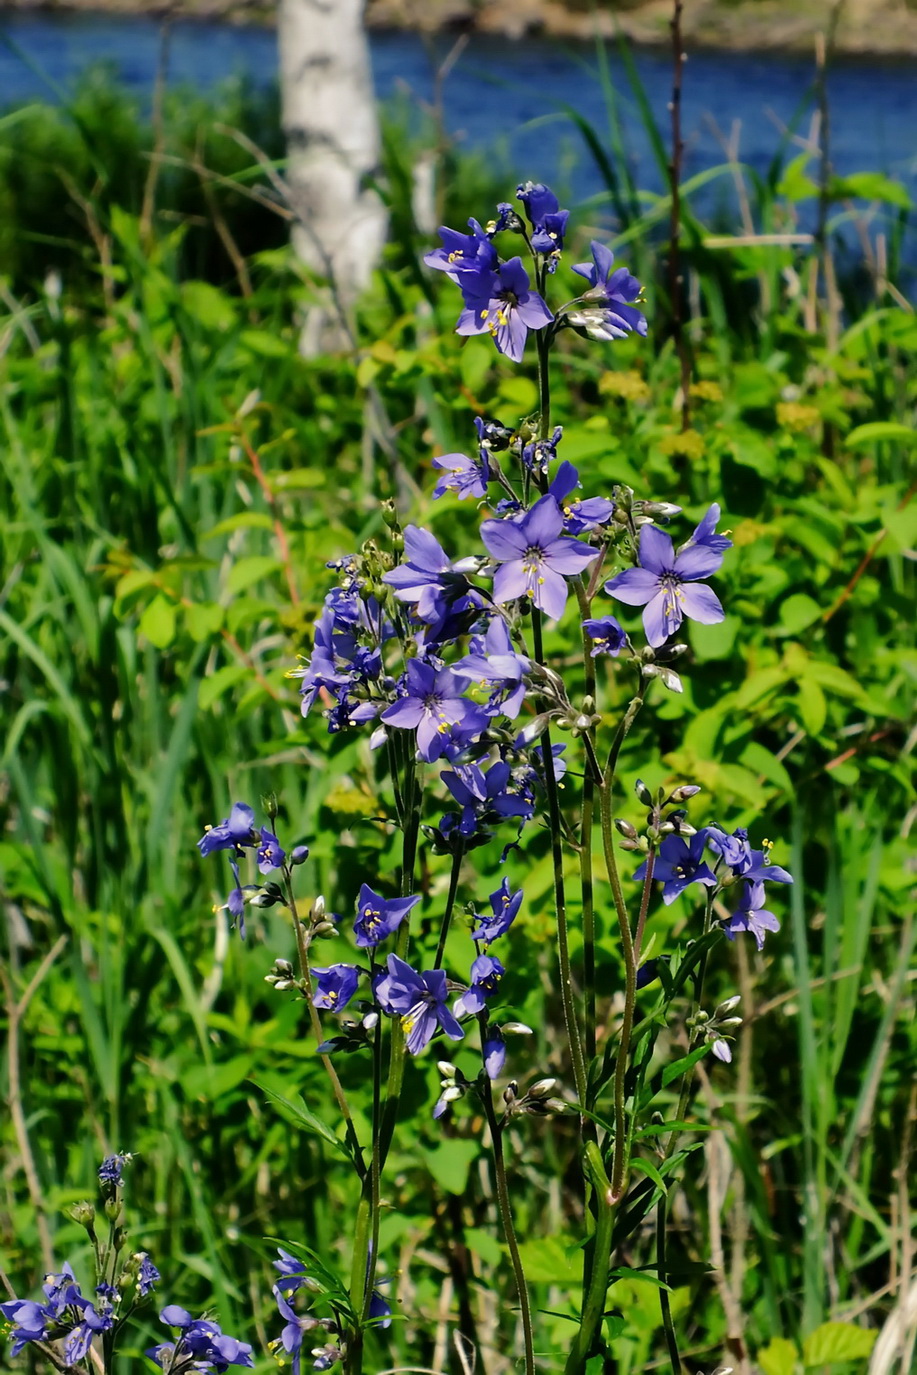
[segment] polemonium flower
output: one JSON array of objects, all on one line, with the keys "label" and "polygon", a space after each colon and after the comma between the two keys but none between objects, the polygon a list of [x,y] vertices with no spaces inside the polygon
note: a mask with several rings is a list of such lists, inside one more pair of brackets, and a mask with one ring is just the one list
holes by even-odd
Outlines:
[{"label": "polemonium flower", "polygon": [[483,607],[483,598],[468,582],[462,562],[454,565],[432,533],[414,525],[408,525],[404,531],[404,557],[400,564],[383,575],[383,581],[394,588],[396,599],[415,605],[417,618],[427,623],[441,620],[447,608],[464,609],[470,606]]},{"label": "polemonium flower", "polygon": [[165,1366],[168,1360],[174,1365],[185,1357],[190,1357],[192,1366],[203,1363],[199,1368],[208,1369],[211,1365],[219,1372],[225,1371],[229,1365],[253,1367],[252,1347],[223,1333],[219,1325],[203,1318],[193,1319],[190,1313],[177,1305],[169,1305],[160,1312],[160,1321],[182,1332],[175,1344],[165,1344],[146,1352],[158,1365]]},{"label": "polemonium flower", "polygon": [[531,660],[515,651],[503,616],[494,616],[485,634],[473,637],[470,646],[471,652],[450,666],[454,674],[494,689],[488,707],[514,720],[520,711],[526,692],[526,676],[531,670]]},{"label": "polemonium flower", "polygon": [[600,618],[591,618],[583,621],[583,628],[594,643],[590,653],[593,658],[602,654],[617,656],[628,640],[626,634],[615,617],[610,615]]},{"label": "polemonium flower", "polygon": [[274,1268],[278,1270],[280,1277],[277,1281],[276,1287],[285,1291],[296,1290],[302,1286],[306,1277],[306,1263],[281,1248],[278,1248],[278,1260],[272,1262]]},{"label": "polemonium flower", "polygon": [[719,521],[721,513],[719,505],[714,503],[710,507],[687,541],[681,547],[679,552],[694,546],[702,545],[716,553],[722,554],[733,546],[733,541],[726,536],[716,532],[716,526]]},{"label": "polemonium flower", "polygon": [[481,500],[487,496],[487,486],[491,476],[486,450],[482,448],[478,462],[460,453],[448,454],[433,458],[432,462],[434,467],[446,474],[438,479],[432,494],[434,500],[441,498],[448,492],[453,492],[459,500],[474,498]]},{"label": "polemonium flower", "polygon": [[454,770],[441,772],[441,778],[463,810],[457,819],[454,813],[443,816],[439,829],[446,835],[456,828],[462,836],[471,837],[483,826],[511,817],[529,817],[531,810],[530,801],[508,790],[513,782],[511,765],[504,761],[496,761],[485,774],[477,765],[457,765]]},{"label": "polemonium flower", "polygon": [[557,447],[563,435],[563,430],[562,426],[556,426],[550,438],[538,437],[532,439],[522,448],[522,460],[525,467],[530,471],[542,476],[547,474],[550,464],[557,459]]},{"label": "polemonium flower", "polygon": [[381,719],[385,724],[404,729],[417,729],[417,751],[424,761],[431,762],[442,756],[451,726],[461,723],[477,734],[486,727],[489,719],[486,712],[463,697],[464,683],[448,669],[438,669],[431,665],[412,658],[399,685],[400,697],[382,713]]},{"label": "polemonium flower", "polygon": [[120,1185],[122,1181],[122,1173],[125,1166],[133,1161],[133,1155],[129,1153],[116,1153],[108,1156],[104,1159],[98,1170],[98,1177],[101,1183],[116,1186]]},{"label": "polemonium flower", "polygon": [[[708,834],[706,829],[702,829],[690,838],[690,843],[678,835],[665,836],[660,846],[654,869],[653,879],[663,882],[663,902],[670,905],[690,884],[699,883],[708,887],[716,887],[717,879],[703,859]],[[633,875],[635,880],[643,880],[648,866],[645,861]]]},{"label": "polemonium flower", "polygon": [[517,362],[522,360],[528,331],[545,328],[554,318],[541,296],[531,288],[528,276],[520,258],[516,256],[496,269],[477,274],[463,273],[458,281],[466,302],[456,326],[456,333],[465,336],[490,332],[499,352]]},{"label": "polemonium flower", "polygon": [[476,918],[479,924],[471,933],[473,941],[482,941],[488,945],[508,931],[520,909],[523,899],[523,889],[511,892],[508,878],[504,878],[499,888],[489,898],[494,916],[488,918],[478,914]]},{"label": "polemonium flower", "polygon": [[678,631],[685,616],[705,625],[718,623],[724,619],[723,609],[715,593],[705,584],[695,585],[697,580],[714,574],[722,564],[722,554],[702,545],[694,545],[676,556],[671,538],[655,525],[641,527],[639,539],[640,566],[619,573],[605,584],[606,592],[628,605],[644,607],[643,622],[649,644],[657,648]]},{"label": "polemonium flower", "polygon": [[573,465],[565,461],[560,466],[547,491],[557,500],[563,514],[565,531],[573,536],[605,525],[614,517],[615,503],[607,498],[597,497],[581,499],[571,499],[573,492],[580,486],[578,471]]},{"label": "polemonium flower", "polygon": [[[601,308],[608,337],[624,337],[632,331],[644,337],[647,332],[646,319],[635,304],[642,295],[642,286],[625,267],[614,269],[614,253],[599,241],[592,241],[590,245],[594,262],[574,265],[572,271],[587,279],[590,288],[584,298],[591,304]],[[572,319],[575,312],[567,315]]]},{"label": "polemonium flower", "polygon": [[367,885],[362,884],[358,900],[358,913],[355,925],[356,945],[361,948],[373,948],[394,932],[404,918],[421,899],[417,896],[385,900]]},{"label": "polemonium flower", "polygon": [[313,996],[313,1006],[321,1008],[325,1008],[335,1012],[341,1011],[353,997],[359,982],[360,970],[355,966],[342,963],[326,967],[312,967],[312,973],[315,978],[318,990]]},{"label": "polemonium flower", "polygon": [[260,831],[260,842],[256,853],[259,869],[262,874],[281,867],[284,863],[286,855],[277,838],[267,827],[261,826]]},{"label": "polemonium flower", "polygon": [[[564,236],[570,211],[560,209],[558,198],[545,184],[528,182],[518,186],[517,197],[523,204],[533,229],[530,246],[537,252],[549,256],[559,254],[563,247]],[[556,264],[556,256],[549,264],[549,270],[553,271]]]},{"label": "polemonium flower", "polygon": [[488,235],[476,219],[470,217],[468,224],[472,231],[470,235],[441,225],[439,232],[443,247],[429,251],[422,260],[429,267],[444,271],[454,282],[460,282],[462,272],[479,271],[483,267],[491,268],[497,266],[497,253]]},{"label": "polemonium flower", "polygon": [[480,955],[474,961],[471,967],[471,984],[455,1003],[454,1012],[457,1017],[477,1014],[484,1009],[488,1000],[497,992],[505,971],[504,966],[497,958],[487,955]]},{"label": "polemonium flower", "polygon": [[291,1359],[291,1375],[301,1375],[301,1351],[305,1334],[320,1329],[324,1330],[322,1322],[310,1314],[299,1315],[285,1296],[280,1285],[275,1285],[272,1290],[280,1314],[285,1320],[285,1325],[279,1337],[268,1343],[268,1349],[276,1358],[281,1348]]},{"label": "polemonium flower", "polygon": [[256,843],[253,835],[254,821],[254,810],[246,804],[238,802],[233,805],[230,816],[215,826],[206,828],[204,835],[197,843],[201,855],[205,856],[218,850],[229,849],[237,850],[242,847],[252,846]]},{"label": "polemonium flower", "polygon": [[135,1260],[139,1259],[139,1267],[137,1273],[137,1285],[139,1296],[142,1298],[147,1296],[161,1279],[160,1273],[145,1251],[135,1256]]},{"label": "polemonium flower", "polygon": [[496,1080],[502,1073],[506,1058],[506,1044],[502,1032],[498,1027],[488,1026],[482,1045],[483,1060],[486,1073],[489,1079]]},{"label": "polemonium flower", "polygon": [[377,1001],[386,1012],[399,1016],[409,1052],[416,1055],[423,1050],[440,1027],[450,1039],[459,1040],[465,1035],[447,1004],[448,984],[445,972],[440,969],[419,973],[392,953],[387,959],[387,971],[377,977],[374,988]]},{"label": "polemonium flower", "polygon": [[738,908],[722,925],[729,940],[734,940],[740,932],[750,932],[754,937],[759,951],[763,948],[766,932],[780,930],[780,923],[774,914],[764,908],[766,899],[763,883],[745,883],[743,887]]},{"label": "polemonium flower", "polygon": [[765,841],[761,850],[752,850],[746,828],[738,828],[729,836],[716,827],[710,827],[708,832],[710,847],[720,854],[735,878],[740,878],[751,883],[777,882],[792,883],[793,879],[787,870],[770,862],[770,852],[773,847],[771,842]]},{"label": "polemonium flower", "polygon": [[529,596],[535,605],[553,619],[559,619],[563,614],[567,597],[566,577],[577,575],[598,556],[598,551],[562,534],[564,517],[554,496],[545,495],[524,515],[515,519],[485,521],[481,527],[481,537],[488,551],[500,566],[494,576],[494,601],[500,604]]},{"label": "polemonium flower", "polygon": [[47,1340],[51,1326],[56,1322],[57,1314],[53,1308],[28,1300],[14,1299],[0,1304],[0,1313],[10,1326],[9,1336],[12,1343],[10,1355],[14,1359],[29,1342]]},{"label": "polemonium flower", "polygon": [[84,1360],[88,1353],[94,1336],[110,1329],[113,1325],[113,1317],[108,1304],[100,1311],[87,1299],[81,1297],[75,1305],[81,1310],[81,1318],[67,1335],[64,1344],[64,1358],[68,1366],[76,1364]]}]

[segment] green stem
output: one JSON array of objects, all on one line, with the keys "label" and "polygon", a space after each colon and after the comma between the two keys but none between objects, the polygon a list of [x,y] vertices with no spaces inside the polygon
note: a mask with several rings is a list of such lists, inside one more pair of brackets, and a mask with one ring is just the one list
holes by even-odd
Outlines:
[{"label": "green stem", "polygon": [[[283,873],[286,882],[287,898],[291,913],[298,951],[301,976],[306,988],[306,997],[312,1031],[318,1046],[325,1040],[318,1012],[313,1003],[312,990],[312,975],[306,936],[299,918],[293,890],[291,871],[285,866]],[[351,1112],[338,1075],[329,1056],[321,1055],[321,1060],[345,1123],[346,1138],[350,1147],[355,1169],[362,1180],[367,1172],[362,1157],[362,1150],[356,1132]]]},{"label": "green stem", "polygon": [[433,968],[437,969],[441,968],[452,917],[459,880],[464,849],[462,840],[459,839],[452,857],[452,864],[449,888]]},{"label": "green stem", "polygon": [[638,693],[631,701],[613,739],[600,792],[600,804],[603,851],[617,916],[625,967],[625,1002],[615,1068],[614,1099],[615,1132],[611,1186],[615,1203],[622,1196],[626,1185],[628,1150],[626,1122],[625,1080],[636,995],[636,964],[634,943],[624,899],[614,851],[612,804],[616,766],[621,747],[643,703],[645,691],[645,681],[641,681]]},{"label": "green stem", "polygon": [[[498,1203],[506,1242],[510,1255],[520,1306],[525,1353],[525,1375],[535,1375],[534,1346],[531,1309],[525,1275],[512,1215],[502,1140],[502,1126],[496,1117],[493,1104],[493,1091],[485,1070],[485,1084],[481,1095],[491,1138]],[[484,1024],[482,1019],[482,1046],[483,1042]]]},{"label": "green stem", "polygon": [[[585,1048],[587,1064],[596,1056],[596,1014],[595,947],[596,935],[594,897],[593,854],[592,849],[596,774],[593,730],[583,737],[590,764],[584,772],[579,856],[583,914],[584,967],[583,972],[584,1000]],[[595,703],[596,693],[596,665],[591,653],[591,641],[586,631],[582,629],[585,697]],[[590,612],[590,602],[585,588],[579,580],[574,585],[578,601],[581,621],[588,619]]]},{"label": "green stem", "polygon": [[607,1292],[614,1212],[612,1189],[604,1169],[599,1149],[594,1142],[588,1142],[585,1149],[585,1165],[594,1190],[596,1209],[596,1230],[594,1236],[593,1261],[579,1329],[565,1367],[565,1375],[581,1375],[592,1352],[604,1315]]},{"label": "green stem", "polygon": [[656,1233],[656,1253],[657,1277],[660,1283],[659,1294],[661,1314],[673,1375],[681,1375],[681,1364],[676,1335],[672,1317],[667,1282],[666,1251],[666,1228],[667,1198],[663,1194],[657,1206]]},{"label": "green stem", "polygon": [[[700,1009],[703,996],[709,952],[705,951],[701,957],[695,981],[695,994],[692,1014],[695,1018]],[[675,1121],[684,1121],[694,1075],[694,1066],[685,1071],[682,1081]],[[705,908],[703,935],[707,935],[711,929],[714,894],[715,890],[708,889]],[[670,1136],[665,1149],[665,1159],[671,1158],[682,1130],[676,1128]],[[689,1039],[688,1053],[695,1048],[701,1037],[700,1032],[694,1031]]]},{"label": "green stem", "polygon": [[[542,736],[542,754],[544,770],[544,781],[548,802],[552,855],[562,1007],[566,1032],[570,1048],[575,1085],[579,1103],[586,1106],[587,1076],[577,1017],[570,960],[563,866],[560,808],[552,751],[550,730],[546,729]],[[537,663],[544,665],[541,613],[537,607],[532,607],[532,620],[534,656]]]}]

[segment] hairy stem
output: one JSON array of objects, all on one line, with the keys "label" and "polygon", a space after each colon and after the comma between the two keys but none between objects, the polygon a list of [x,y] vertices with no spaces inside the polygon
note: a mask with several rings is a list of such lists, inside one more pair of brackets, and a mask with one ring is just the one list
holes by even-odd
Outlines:
[{"label": "hairy stem", "polygon": [[[493,1103],[493,1092],[485,1070],[485,1083],[481,1096],[490,1132],[498,1202],[504,1234],[511,1260],[520,1306],[525,1353],[525,1375],[534,1375],[535,1369],[532,1317],[526,1279],[512,1216],[502,1139],[503,1126],[496,1118]],[[483,1042],[484,1023],[482,1018],[482,1046]]]},{"label": "hairy stem", "polygon": [[598,1146],[593,1142],[588,1142],[585,1149],[585,1165],[594,1190],[596,1210],[596,1225],[593,1263],[584,1302],[580,1327],[565,1366],[565,1375],[581,1375],[593,1348],[605,1312],[614,1212],[614,1203],[611,1186],[606,1175]]},{"label": "hairy stem", "polygon": [[657,1276],[660,1285],[659,1291],[660,1308],[669,1356],[672,1365],[673,1375],[681,1375],[681,1364],[676,1335],[672,1317],[667,1282],[666,1249],[666,1232],[667,1198],[663,1194],[657,1206],[656,1229],[656,1256]]}]

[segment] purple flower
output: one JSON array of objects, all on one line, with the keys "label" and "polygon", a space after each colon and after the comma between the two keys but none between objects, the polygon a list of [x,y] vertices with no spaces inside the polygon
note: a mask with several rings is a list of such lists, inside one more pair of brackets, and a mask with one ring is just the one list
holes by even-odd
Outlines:
[{"label": "purple flower", "polygon": [[714,502],[710,507],[701,521],[697,526],[689,539],[678,551],[681,552],[693,546],[703,546],[721,555],[734,545],[728,537],[716,533],[716,526],[720,518],[720,506]]},{"label": "purple flower", "polygon": [[549,494],[557,500],[564,517],[564,528],[570,535],[577,535],[607,524],[615,513],[615,503],[609,499],[597,497],[571,501],[568,497],[580,486],[577,468],[565,461],[560,466],[548,489]]},{"label": "purple flower", "polygon": [[101,1183],[116,1186],[121,1185],[123,1168],[132,1161],[133,1157],[131,1153],[117,1153],[108,1156],[104,1159],[98,1171],[98,1177]]},{"label": "purple flower", "polygon": [[496,267],[497,253],[488,235],[476,219],[470,218],[468,222],[473,233],[467,234],[441,226],[439,232],[443,247],[428,252],[423,259],[426,265],[435,269],[445,271],[452,281],[460,282],[462,274],[469,271],[475,272]]},{"label": "purple flower", "polygon": [[658,976],[658,958],[653,958],[643,963],[638,969],[636,973],[636,988],[639,990],[651,984]]},{"label": "purple flower", "polygon": [[387,961],[387,971],[376,978],[374,989],[377,1001],[387,1013],[400,1016],[408,1051],[415,1055],[422,1051],[440,1026],[451,1040],[463,1039],[464,1033],[447,1005],[448,984],[445,972],[440,969],[419,973],[394,954],[389,954]]},{"label": "purple flower", "polygon": [[454,813],[447,814],[440,823],[440,829],[445,835],[456,829],[466,838],[476,835],[483,826],[512,816],[527,817],[531,814],[531,806],[528,800],[508,791],[513,780],[511,766],[506,761],[496,761],[486,774],[475,764],[456,766],[455,771],[444,771],[441,776],[452,795],[462,808],[462,813],[457,819]]},{"label": "purple flower", "polygon": [[[569,212],[560,209],[557,197],[545,184],[528,182],[518,186],[516,198],[522,201],[533,229],[531,245],[536,252],[547,255],[556,255],[562,250]],[[556,260],[548,267],[552,271]]]},{"label": "purple flower", "polygon": [[286,1321],[280,1337],[268,1342],[268,1348],[275,1357],[281,1348],[291,1359],[291,1375],[301,1375],[301,1350],[305,1334],[320,1328],[324,1331],[322,1322],[310,1314],[299,1316],[285,1295],[279,1283],[272,1290],[280,1314]]},{"label": "purple flower", "polygon": [[605,584],[606,592],[628,605],[644,606],[643,623],[649,644],[657,648],[678,631],[685,616],[707,626],[722,621],[725,613],[716,595],[707,585],[689,585],[719,570],[723,555],[701,544],[692,546],[676,556],[671,538],[655,525],[641,527],[639,550],[640,566],[619,573]]},{"label": "purple flower", "polygon": [[358,900],[358,913],[355,924],[356,944],[361,948],[373,948],[395,931],[405,917],[420,900],[419,896],[386,900],[363,883]]},{"label": "purple flower", "polygon": [[458,676],[476,681],[481,686],[491,686],[494,690],[487,709],[498,710],[512,720],[517,716],[524,700],[526,688],[525,675],[531,671],[531,663],[528,658],[515,652],[506,624],[501,616],[494,616],[485,634],[473,637],[470,646],[471,652],[452,665],[452,672]]},{"label": "purple flower", "polygon": [[82,1361],[88,1353],[93,1338],[96,1334],[109,1330],[113,1324],[113,1317],[110,1311],[110,1304],[103,1308],[102,1312],[98,1311],[89,1300],[81,1296],[74,1304],[82,1313],[81,1319],[67,1335],[64,1344],[64,1358],[68,1366]]},{"label": "purple flower", "polygon": [[763,949],[766,932],[780,930],[780,924],[774,914],[764,908],[765,894],[763,883],[744,883],[738,909],[722,924],[727,936],[732,941],[739,932],[750,932],[754,935],[758,951]]},{"label": "purple flower", "polygon": [[246,804],[237,802],[233,806],[229,818],[225,819],[216,826],[206,828],[204,835],[197,843],[201,855],[205,856],[218,850],[229,849],[237,850],[244,846],[252,846],[256,843],[253,836],[254,818],[254,810]]},{"label": "purple flower", "polygon": [[286,857],[285,852],[280,845],[277,837],[267,827],[261,826],[260,831],[260,843],[258,847],[256,856],[260,872],[263,874],[283,866]]},{"label": "purple flower", "polygon": [[732,1052],[729,1044],[725,1039],[717,1037],[711,1043],[712,1054],[722,1062],[727,1063],[731,1063],[732,1059]]},{"label": "purple flower", "polygon": [[483,606],[483,598],[469,584],[461,563],[454,565],[431,532],[409,524],[404,531],[404,559],[398,566],[383,575],[383,581],[394,588],[396,598],[415,605],[417,618],[428,623],[441,622],[448,610],[461,610]]},{"label": "purple flower", "polygon": [[471,932],[472,940],[481,941],[488,945],[508,931],[520,909],[523,898],[523,889],[511,894],[508,878],[504,878],[498,890],[491,894],[489,898],[494,915],[490,919],[477,914],[478,927]]},{"label": "purple flower", "polygon": [[591,657],[606,654],[617,656],[628,640],[626,634],[615,617],[610,615],[605,617],[588,619],[583,622],[583,627],[593,642]]},{"label": "purple flower", "polygon": [[494,576],[494,600],[499,604],[527,596],[552,619],[559,619],[563,614],[567,597],[565,577],[577,575],[597,557],[598,551],[562,534],[563,515],[554,497],[546,494],[524,515],[515,519],[485,521],[481,528],[481,537],[489,553],[501,565]]},{"label": "purple flower", "polygon": [[435,501],[452,490],[460,501],[469,498],[485,499],[487,484],[490,480],[490,472],[486,450],[482,448],[478,462],[462,454],[456,453],[432,458],[433,466],[449,474],[438,479],[432,495]]},{"label": "purple flower", "polygon": [[[642,293],[641,283],[624,268],[613,269],[614,254],[608,247],[594,240],[590,245],[594,262],[574,265],[572,271],[587,279],[590,288],[584,298],[591,304],[602,307],[603,325],[608,337],[624,337],[631,331],[645,337],[647,330],[646,319],[633,303],[638,301]],[[575,311],[568,316],[575,325]],[[589,315],[596,313],[590,309]]]},{"label": "purple flower", "polygon": [[499,352],[519,363],[522,359],[528,331],[541,329],[552,321],[554,317],[539,294],[531,289],[528,276],[519,257],[515,257],[497,268],[476,274],[463,273],[459,282],[466,303],[456,326],[456,333],[465,336],[491,332]]},{"label": "purple flower", "polygon": [[562,438],[563,430],[561,426],[556,426],[550,438],[535,438],[522,448],[522,462],[528,470],[539,475],[546,475],[550,465],[557,457],[557,446]]},{"label": "purple flower", "polygon": [[9,1334],[12,1345],[10,1353],[11,1358],[15,1358],[28,1342],[43,1341],[49,1336],[49,1326],[56,1321],[57,1315],[55,1309],[27,1300],[14,1299],[0,1304],[0,1312],[11,1327]]},{"label": "purple flower", "polygon": [[475,1015],[484,1009],[488,999],[498,991],[499,984],[505,972],[504,965],[497,959],[486,954],[477,956],[471,967],[471,985],[459,998],[454,1006],[455,1016]]},{"label": "purple flower", "polygon": [[280,1277],[277,1282],[277,1287],[283,1290],[295,1290],[301,1287],[306,1276],[306,1267],[304,1262],[281,1248],[278,1248],[278,1259],[272,1263],[279,1273]]},{"label": "purple flower", "polygon": [[150,1259],[147,1253],[139,1253],[139,1266],[137,1276],[138,1293],[141,1298],[146,1297],[161,1278],[160,1273]]},{"label": "purple flower", "polygon": [[709,829],[709,842],[712,849],[719,853],[735,878],[740,878],[750,883],[763,883],[769,881],[792,883],[793,879],[786,869],[769,862],[771,843],[766,842],[761,850],[751,850],[747,832],[746,828],[737,828],[731,836],[714,827]]},{"label": "purple flower", "polygon": [[502,1032],[498,1027],[488,1026],[482,1045],[483,1059],[485,1070],[489,1079],[496,1080],[503,1071],[506,1057],[506,1044]]},{"label": "purple flower", "polygon": [[313,997],[313,1006],[340,1012],[352,998],[358,986],[360,971],[356,966],[341,963],[326,967],[313,967],[312,971],[319,990]]},{"label": "purple flower", "polygon": [[411,658],[406,673],[400,682],[400,697],[382,713],[381,720],[386,724],[405,729],[417,729],[417,747],[420,758],[429,763],[441,757],[448,742],[451,725],[462,724],[475,735],[488,725],[487,713],[462,696],[463,684],[449,669],[437,669],[430,664]]},{"label": "purple flower", "polygon": [[[707,829],[702,829],[690,838],[690,845],[679,835],[667,835],[660,846],[654,869],[654,879],[664,882],[662,898],[665,904],[670,904],[691,884],[700,883],[708,887],[716,887],[717,879],[703,859],[708,833]],[[648,866],[645,861],[633,875],[635,880],[643,880]]]},{"label": "purple flower", "polygon": [[180,1330],[182,1334],[174,1344],[165,1343],[144,1353],[161,1366],[178,1369],[191,1368],[208,1370],[212,1367],[219,1372],[225,1371],[229,1365],[253,1367],[252,1347],[223,1333],[217,1324],[202,1318],[192,1319],[190,1313],[177,1305],[169,1305],[160,1312],[160,1320],[167,1325]]}]

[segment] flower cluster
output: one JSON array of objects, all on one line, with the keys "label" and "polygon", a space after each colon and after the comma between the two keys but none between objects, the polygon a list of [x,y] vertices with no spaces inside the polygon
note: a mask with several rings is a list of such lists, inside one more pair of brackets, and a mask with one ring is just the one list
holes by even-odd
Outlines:
[{"label": "flower cluster", "polygon": [[[234,924],[238,925],[241,938],[245,939],[246,932],[244,916],[245,906],[267,907],[284,900],[281,888],[273,879],[265,883],[242,884],[239,865],[247,850],[253,851],[261,875],[285,870],[286,865],[297,865],[304,862],[309,852],[306,846],[295,847],[288,856],[273,831],[267,826],[255,827],[255,813],[251,806],[243,802],[235,802],[229,816],[215,826],[207,826],[197,845],[202,856],[221,851],[228,851],[234,886],[220,910],[228,910]],[[270,819],[272,826],[275,821],[275,809],[272,805]]]},{"label": "flower cluster", "polygon": [[145,1354],[156,1364],[170,1373],[189,1370],[224,1372],[232,1365],[250,1368],[254,1365],[252,1347],[222,1332],[218,1324],[203,1317],[194,1319],[188,1311],[177,1305],[169,1305],[160,1312],[160,1321],[178,1333],[175,1339],[146,1350]]},{"label": "flower cluster", "polygon": [[[770,861],[771,842],[765,842],[761,850],[751,850],[746,829],[739,828],[729,836],[716,827],[711,826],[692,832],[688,838],[680,834],[668,834],[661,842],[654,866],[653,878],[663,883],[662,894],[664,903],[670,904],[691,885],[699,884],[708,889],[711,905],[715,897],[728,893],[737,885],[741,885],[738,904],[732,915],[722,921],[724,932],[733,941],[740,932],[750,932],[754,937],[759,951],[763,948],[766,932],[780,930],[779,922],[772,912],[765,910],[764,882],[792,883],[792,877],[786,870]],[[646,878],[648,867],[645,861],[632,875],[637,881]],[[704,858],[709,849],[716,858],[712,869]]]}]

